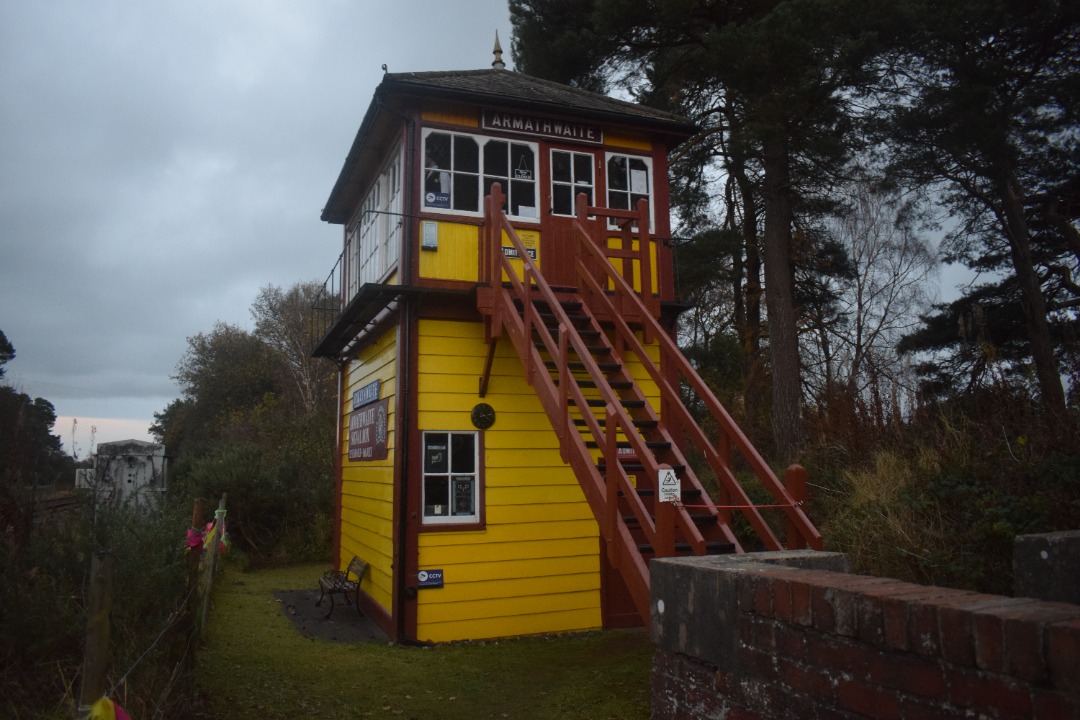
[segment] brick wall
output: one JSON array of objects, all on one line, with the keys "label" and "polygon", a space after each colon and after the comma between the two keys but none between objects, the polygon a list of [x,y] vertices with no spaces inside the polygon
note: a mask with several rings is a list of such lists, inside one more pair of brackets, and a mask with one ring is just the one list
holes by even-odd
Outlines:
[{"label": "brick wall", "polygon": [[747,555],[734,558],[676,558],[652,562],[652,636],[656,647],[653,674],[653,720],[752,720],[770,718],[848,719],[883,718],[911,720],[956,718],[1080,718],[1080,606],[917,585],[888,579],[847,574],[844,556],[809,551]]}]

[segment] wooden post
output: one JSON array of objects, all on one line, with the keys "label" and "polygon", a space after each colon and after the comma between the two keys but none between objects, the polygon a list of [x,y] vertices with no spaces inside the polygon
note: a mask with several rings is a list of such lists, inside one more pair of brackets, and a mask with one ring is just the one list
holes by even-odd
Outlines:
[{"label": "wooden post", "polygon": [[223,535],[222,531],[226,514],[226,494],[223,494],[215,512],[214,533],[207,556],[206,573],[206,580],[199,623],[200,636],[205,637],[207,619],[208,615],[214,574],[216,567],[217,549]]},{"label": "wooden post", "polygon": [[92,705],[104,694],[104,680],[109,658],[109,641],[111,600],[115,561],[111,551],[102,550],[94,553],[91,564],[90,591],[81,684],[75,717],[84,718],[88,716]]},{"label": "wooden post", "polygon": [[[808,499],[807,482],[807,471],[801,465],[793,464],[786,469],[784,477],[784,483],[788,493],[795,502],[801,506]],[[792,519],[793,513],[789,513],[785,533],[785,538],[788,549],[805,549],[807,545],[806,539],[799,530],[798,527]]]},{"label": "wooden post", "polygon": [[[189,593],[187,605],[188,613],[193,615],[197,599],[195,589],[198,585],[199,579],[199,567],[202,554],[202,547],[201,543],[197,546],[188,546],[187,551],[187,585]],[[191,524],[191,530],[201,533],[204,529],[204,513],[203,502],[202,498],[196,498],[193,503],[193,508]]]},{"label": "wooden post", "polygon": [[[656,538],[654,544],[655,557],[671,557],[675,555],[676,537],[676,503],[670,498],[664,498],[664,481],[665,477],[675,478],[674,471],[670,465],[665,463],[659,465],[656,480],[656,488],[654,496],[654,511]],[[681,492],[676,494],[675,500],[680,500]]]}]

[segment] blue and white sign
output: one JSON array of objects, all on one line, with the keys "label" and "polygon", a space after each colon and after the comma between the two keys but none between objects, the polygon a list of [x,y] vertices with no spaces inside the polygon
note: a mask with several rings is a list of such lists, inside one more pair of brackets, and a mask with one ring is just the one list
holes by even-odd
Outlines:
[{"label": "blue and white sign", "polygon": [[442,588],[444,584],[443,581],[443,569],[434,569],[432,570],[420,570],[417,574],[418,588]]},{"label": "blue and white sign", "polygon": [[380,396],[381,381],[377,379],[353,392],[352,398],[352,407],[354,410],[362,406],[379,400]]},{"label": "blue and white sign", "polygon": [[430,207],[448,209],[451,207],[450,202],[450,194],[442,192],[434,192],[430,191],[425,194],[425,206]]}]

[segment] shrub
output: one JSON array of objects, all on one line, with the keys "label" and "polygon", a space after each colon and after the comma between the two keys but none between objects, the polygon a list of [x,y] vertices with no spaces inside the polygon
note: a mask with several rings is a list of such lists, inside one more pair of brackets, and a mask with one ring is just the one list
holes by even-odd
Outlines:
[{"label": "shrub", "polygon": [[189,706],[191,695],[186,668],[191,659],[191,628],[183,612],[186,586],[182,549],[187,520],[177,512],[142,513],[129,506],[96,506],[90,501],[78,512],[37,527],[20,554],[13,553],[7,544],[0,551],[0,569],[5,580],[0,589],[0,693],[5,717],[69,717],[74,697],[78,693],[85,631],[90,567],[93,554],[105,547],[116,557],[110,618],[112,658],[105,684],[123,695],[125,708],[135,717],[171,716]]}]

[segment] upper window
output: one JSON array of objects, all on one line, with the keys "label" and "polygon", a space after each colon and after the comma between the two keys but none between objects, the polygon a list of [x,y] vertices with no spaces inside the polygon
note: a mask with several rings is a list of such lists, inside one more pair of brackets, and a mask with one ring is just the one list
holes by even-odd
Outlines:
[{"label": "upper window", "polygon": [[516,142],[452,132],[424,130],[424,208],[431,211],[478,215],[482,212],[481,202],[493,183],[499,182],[507,196],[506,210],[511,217],[522,219],[537,219],[537,147],[535,143]]},{"label": "upper window", "polygon": [[570,216],[575,214],[575,201],[578,194],[586,193],[589,205],[594,204],[593,154],[555,150],[551,150],[551,161],[552,213],[556,215]]},{"label": "upper window", "polygon": [[423,432],[424,462],[423,467],[423,524],[470,524],[480,522],[479,504],[480,500],[480,480],[476,432]]},{"label": "upper window", "polygon": [[612,209],[629,210],[636,210],[638,201],[642,199],[649,201],[650,217],[653,211],[651,188],[652,163],[650,158],[612,154],[607,155],[607,185],[608,207]]},{"label": "upper window", "polygon": [[396,149],[361,203],[361,211],[346,236],[346,302],[366,283],[379,282],[398,261],[402,221],[401,212],[401,149]]}]

